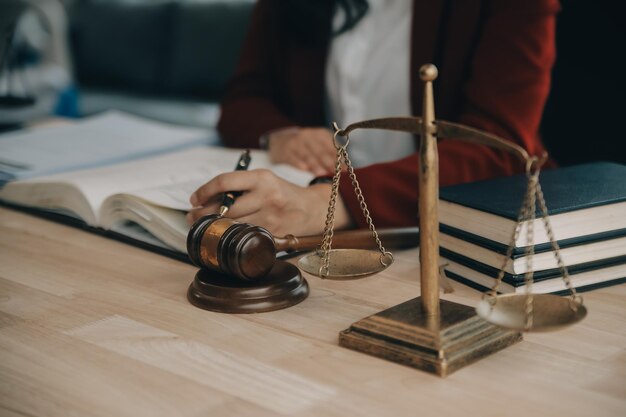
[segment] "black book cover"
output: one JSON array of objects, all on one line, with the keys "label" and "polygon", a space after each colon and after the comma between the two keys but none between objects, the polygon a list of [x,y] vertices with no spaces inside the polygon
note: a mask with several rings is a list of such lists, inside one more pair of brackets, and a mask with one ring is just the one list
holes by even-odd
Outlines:
[{"label": "black book cover", "polygon": [[[440,232],[482,247],[492,251],[503,255],[507,253],[508,246],[504,244],[444,224],[440,224]],[[626,229],[619,229],[588,235],[559,240],[558,244],[561,249],[603,241],[626,236]],[[537,253],[549,252],[553,250],[550,242],[534,245],[534,252]],[[525,247],[514,247],[510,258],[515,259],[524,256],[525,252]]]},{"label": "black book cover", "polygon": [[[440,255],[443,257],[481,273],[494,278],[497,278],[499,270],[454,252],[448,250],[444,248],[440,248]],[[626,263],[626,256],[620,256],[571,266],[567,268],[569,274],[573,275],[597,269],[605,268]],[[552,269],[535,271],[533,275],[533,281],[539,282],[557,278],[561,279],[561,271],[557,268]],[[503,278],[503,282],[515,286],[520,286],[524,284],[525,274],[512,274],[505,272]]]},{"label": "black book cover", "polygon": [[[626,201],[626,165],[606,162],[596,162],[592,163],[542,171],[539,179],[544,195],[549,214],[552,215],[614,203]],[[526,174],[443,187],[440,190],[440,199],[510,219],[516,221],[527,185],[527,179]]]},{"label": "black book cover", "polygon": [[[612,280],[601,282],[594,284],[584,286],[576,287],[576,292],[580,293],[598,289],[621,284],[626,282],[626,277]],[[481,292],[486,292],[491,290],[491,288],[488,288],[473,281],[460,276],[459,275],[449,271],[444,271],[447,277],[463,284],[469,287],[477,290]],[[569,295],[570,291],[566,289],[565,290],[557,291],[550,293],[557,295]]]},{"label": "black book cover", "polygon": [[173,259],[187,263],[193,264],[187,253],[180,252],[174,249],[170,249],[155,245],[112,231],[90,226],[82,220],[76,218],[51,211],[47,211],[42,209],[32,208],[13,204],[3,201],[0,204],[15,210],[31,214],[45,219],[50,220],[87,231],[123,242]]}]

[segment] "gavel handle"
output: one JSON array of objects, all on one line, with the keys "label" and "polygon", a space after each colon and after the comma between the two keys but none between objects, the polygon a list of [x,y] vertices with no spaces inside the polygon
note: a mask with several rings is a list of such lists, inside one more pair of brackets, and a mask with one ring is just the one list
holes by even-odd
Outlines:
[{"label": "gavel handle", "polygon": [[[385,249],[400,249],[419,246],[419,227],[409,227],[407,228],[397,228],[381,229],[377,230],[378,235]],[[336,249],[344,248],[365,249],[378,248],[370,230],[352,230],[350,231],[341,231],[334,233],[332,241],[332,247]],[[322,235],[318,235],[297,237],[292,235],[287,235],[283,237],[274,237],[275,245],[277,252],[283,251],[287,252],[304,251],[314,250],[320,246],[322,239]]]}]

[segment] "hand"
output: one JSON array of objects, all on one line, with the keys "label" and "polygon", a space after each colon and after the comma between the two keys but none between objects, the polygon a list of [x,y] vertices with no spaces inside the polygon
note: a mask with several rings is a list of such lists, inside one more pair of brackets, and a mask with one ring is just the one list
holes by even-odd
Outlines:
[{"label": "hand", "polygon": [[[330,184],[318,184],[308,187],[301,187],[280,178],[268,170],[254,170],[250,171],[239,171],[221,174],[202,186],[191,195],[190,202],[195,208],[189,212],[187,218],[190,223],[207,214],[217,213],[221,202],[223,193],[229,191],[244,191],[230,208],[226,215],[240,222],[253,224],[266,228],[274,235],[281,236],[288,234],[300,235],[321,234],[324,228],[331,188]],[[346,228],[351,225],[352,221],[340,197],[336,203],[335,224],[336,229]]]},{"label": "hand", "polygon": [[276,132],[270,135],[268,139],[268,149],[270,158],[273,163],[285,163],[306,171],[312,172],[315,176],[322,176],[334,172],[336,160],[336,151],[333,140],[333,134],[330,130],[323,128],[294,128]]}]

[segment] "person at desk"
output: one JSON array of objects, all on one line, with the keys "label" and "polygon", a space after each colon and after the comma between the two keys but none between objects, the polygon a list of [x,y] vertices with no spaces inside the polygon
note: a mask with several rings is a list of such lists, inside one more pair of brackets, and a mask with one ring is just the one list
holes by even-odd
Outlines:
[{"label": "person at desk", "polygon": [[[237,70],[224,97],[219,130],[227,147],[260,147],[267,144],[272,161],[289,163],[321,176],[331,172],[335,157],[332,143],[328,120],[335,120],[342,126],[367,118],[421,114],[422,86],[418,72],[420,66],[431,61],[438,66],[440,75],[435,84],[436,117],[480,128],[515,142],[536,156],[545,150],[538,136],[540,119],[549,92],[551,68],[555,59],[554,31],[558,0],[473,0],[461,2],[415,0],[411,2],[387,0],[288,1],[260,0],[256,6]],[[222,192],[229,190],[245,191],[229,211],[229,217],[266,227],[275,234],[309,234],[322,232],[331,185],[321,182],[305,188],[292,185],[266,172],[236,172],[219,176],[198,189],[189,199],[195,208],[188,216],[190,222],[205,214],[217,212]],[[378,140],[363,140],[362,155],[377,156],[380,160],[362,157],[356,173],[373,219],[378,228],[417,225],[418,189],[418,159],[415,138],[388,138],[388,132],[378,132]],[[439,142],[440,180],[441,186],[523,172],[523,167],[514,157],[496,149],[445,139]],[[343,174],[335,222],[336,228],[366,227],[349,178]],[[354,139],[350,146],[357,147],[361,141]]]}]

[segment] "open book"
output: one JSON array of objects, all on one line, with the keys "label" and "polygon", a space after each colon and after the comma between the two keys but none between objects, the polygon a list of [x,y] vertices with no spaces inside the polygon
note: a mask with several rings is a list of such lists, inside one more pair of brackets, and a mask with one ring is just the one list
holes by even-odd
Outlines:
[{"label": "open book", "polygon": [[[195,189],[219,173],[233,171],[242,150],[205,145],[191,146],[178,150],[165,149],[155,156],[138,157],[120,162],[98,164],[93,168],[67,171],[7,182],[0,190],[0,201],[14,205],[46,211],[70,219],[75,219],[96,230],[114,233],[148,245],[186,253],[186,237],[189,227],[185,219],[186,211],[190,209],[189,197]],[[252,151],[251,169],[268,168],[281,177],[300,185],[306,185],[312,178],[312,174],[284,165],[272,165],[265,151]]]}]

